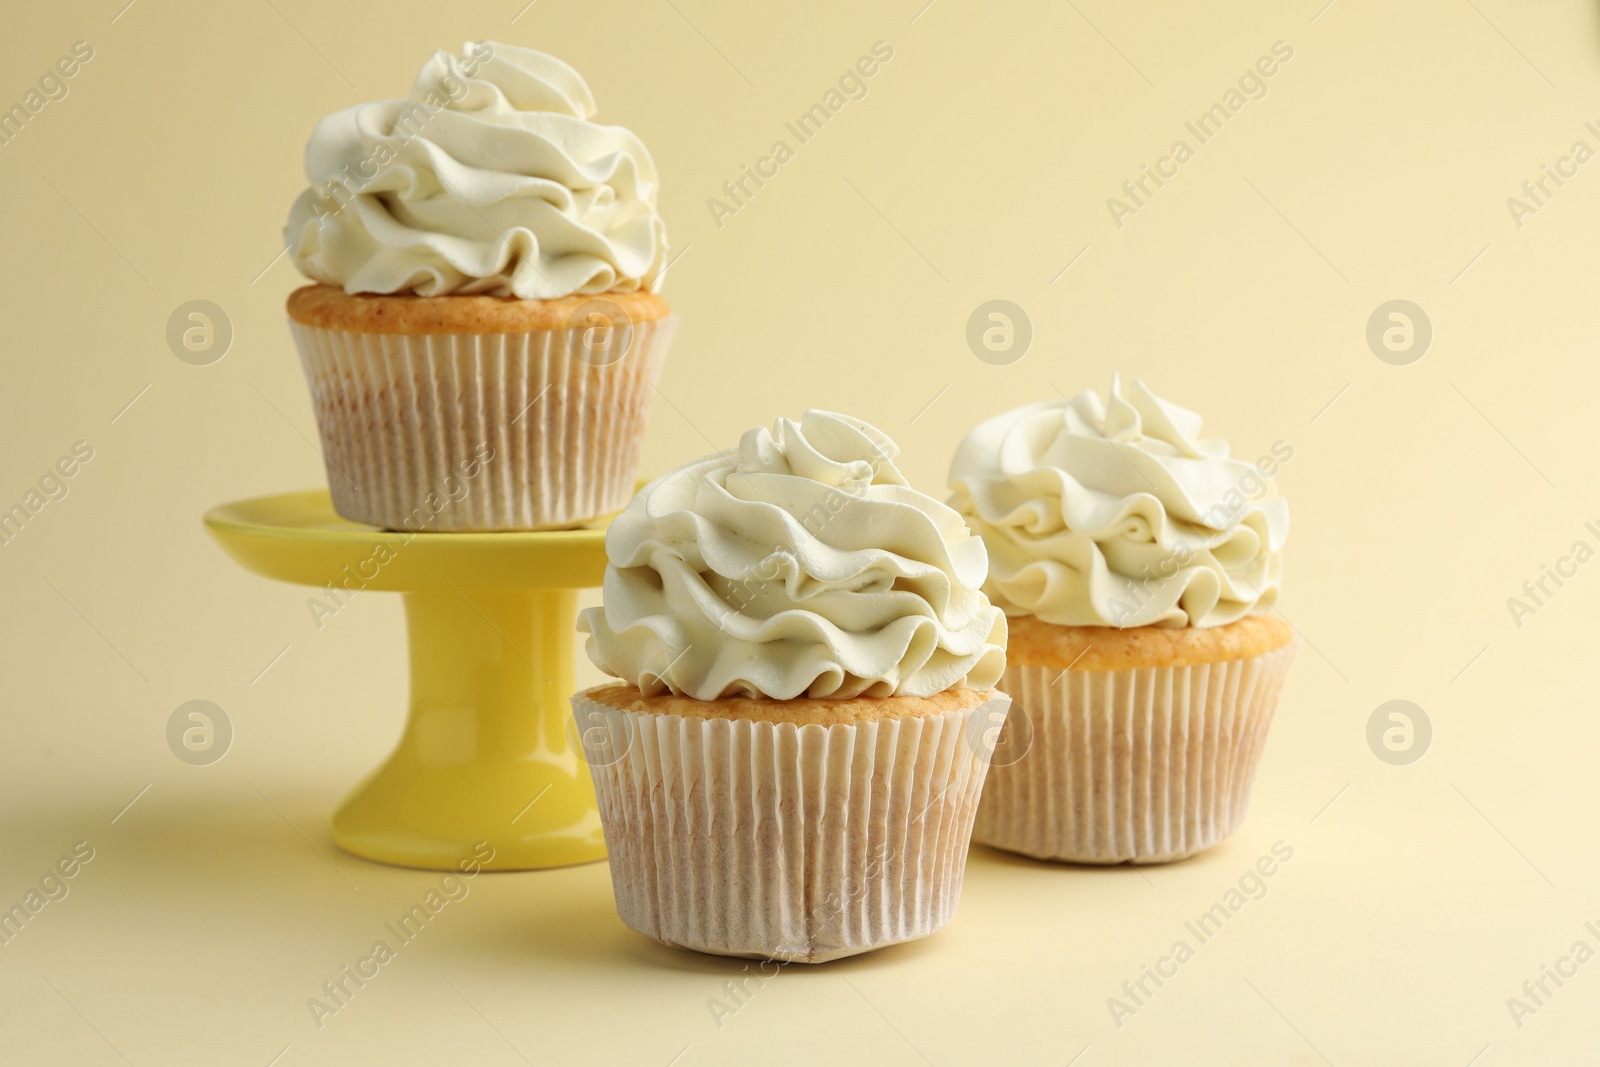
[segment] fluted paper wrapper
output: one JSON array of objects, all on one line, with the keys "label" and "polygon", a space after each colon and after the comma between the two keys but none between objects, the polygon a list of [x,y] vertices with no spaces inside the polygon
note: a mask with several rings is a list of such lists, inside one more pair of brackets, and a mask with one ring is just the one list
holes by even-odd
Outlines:
[{"label": "fluted paper wrapper", "polygon": [[724,955],[817,963],[927,936],[950,921],[958,904],[972,825],[987,766],[983,740],[1005,713],[1009,700],[1002,694],[972,709],[858,724],[829,726],[683,717],[616,709],[578,694],[572,700],[580,731],[603,729],[613,761],[590,760],[620,917],[630,928],[673,946]]},{"label": "fluted paper wrapper", "polygon": [[[1261,751],[1294,650],[1292,644],[1260,656],[1202,665],[1095,671],[1009,664],[1000,686],[1014,699],[984,790],[974,831],[974,841],[1042,859],[1092,864],[1153,863],[1183,859],[1215,844],[1243,823]],[[1026,752],[1012,763],[1007,752]]]},{"label": "fluted paper wrapper", "polygon": [[670,317],[607,331],[599,345],[594,332],[579,329],[500,334],[389,334],[346,332],[290,322],[311,391],[334,509],[345,518],[390,529],[426,532],[551,529],[580,524],[621,509],[632,495],[650,401],[676,321]]}]

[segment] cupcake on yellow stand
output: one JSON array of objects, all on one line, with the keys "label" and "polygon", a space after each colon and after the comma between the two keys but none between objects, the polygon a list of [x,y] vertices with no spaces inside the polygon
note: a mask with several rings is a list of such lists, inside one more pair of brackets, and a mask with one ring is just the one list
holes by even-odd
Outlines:
[{"label": "cupcake on yellow stand", "polygon": [[1294,649],[1294,630],[1269,612],[1278,592],[1289,513],[1270,476],[1293,452],[1281,442],[1255,462],[1231,459],[1226,442],[1200,438],[1200,416],[1158,398],[1139,381],[1126,388],[1115,380],[1108,398],[1093,393],[1028,405],[979,424],[962,443],[951,466],[952,501],[990,549],[989,597],[1008,614],[1010,642],[1002,688],[1014,701],[975,822],[974,840],[1038,858],[1094,864],[1175,861],[1215,844],[1243,822],[1261,750]]},{"label": "cupcake on yellow stand", "polygon": [[689,464],[647,485],[608,529],[604,605],[582,613],[591,659],[622,682],[578,693],[572,704],[592,770],[620,916],[628,926],[671,945],[728,955],[817,963],[928,935],[951,920],[958,902],[973,817],[987,766],[985,741],[1004,714],[1008,698],[992,689],[1004,666],[1005,620],[981,592],[987,565],[983,546],[949,507],[909,487],[894,464],[895,446],[876,428],[844,416],[814,411],[744,435],[737,449]]},{"label": "cupcake on yellow stand", "polygon": [[[407,98],[356,105],[330,115],[318,125],[305,152],[309,186],[293,206],[285,235],[295,265],[318,284],[291,293],[287,309],[313,399],[334,507],[346,518],[397,530],[426,525],[431,532],[551,529],[574,526],[620,509],[631,495],[649,406],[676,322],[659,290],[666,254],[665,227],[656,209],[658,181],[651,154],[632,132],[592,121],[596,103],[581,75],[558,59],[526,48],[486,41],[428,59]],[[450,492],[470,466],[477,483],[465,500]]]},{"label": "cupcake on yellow stand", "polygon": [[362,591],[403,594],[411,665],[409,717],[395,752],[343,801],[332,820],[333,840],[356,856],[405,866],[457,871],[464,856],[491,869],[519,870],[589,862],[604,856],[589,774],[563,739],[573,685],[571,637],[579,588],[598,585],[604,570],[603,531],[587,524],[621,508],[631,495],[647,410],[674,321],[659,291],[666,250],[654,162],[629,131],[593,122],[594,100],[579,74],[552,56],[490,41],[427,59],[406,98],[354,105],[319,122],[306,150],[307,188],[294,203],[284,237],[293,263],[316,283],[290,294],[287,307],[318,422],[330,489],[254,498],[212,509],[206,525],[234,558],[256,574],[313,587],[316,625]]}]

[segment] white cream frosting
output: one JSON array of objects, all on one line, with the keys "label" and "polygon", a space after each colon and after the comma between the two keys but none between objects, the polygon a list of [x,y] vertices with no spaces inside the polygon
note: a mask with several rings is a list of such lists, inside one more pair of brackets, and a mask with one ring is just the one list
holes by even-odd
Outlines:
[{"label": "white cream frosting", "polygon": [[1004,671],[1005,616],[981,592],[987,565],[985,549],[953,509],[909,486],[893,462],[897,447],[864,421],[812,410],[802,418],[748,431],[736,450],[709,456],[665,475],[644,488],[609,528],[602,607],[583,611],[578,628],[590,634],[586,650],[597,666],[651,694],[666,691],[706,701],[736,695],[774,698],[924,696],[959,687],[988,690]]},{"label": "white cream frosting", "polygon": [[551,56],[525,48],[489,42],[465,46],[460,56],[438,51],[423,65],[408,100],[387,100],[353,106],[322,119],[307,146],[305,163],[310,186],[295,202],[284,234],[295,264],[307,277],[357,293],[482,294],[548,299],[570,295],[657,288],[666,255],[665,227],[656,209],[658,179],[654,163],[643,143],[626,129],[589,122],[596,108],[591,92],[577,71]]},{"label": "white cream frosting", "polygon": [[1233,459],[1223,439],[1200,439],[1201,417],[1155,396],[1141,381],[1126,389],[1115,379],[1107,401],[1089,390],[1070,400],[1049,400],[1022,407],[981,423],[961,444],[951,467],[952,504],[989,546],[990,570],[985,592],[1010,615],[1031,615],[1057,625],[1213,626],[1226,624],[1276,601],[1289,509],[1261,465]]}]

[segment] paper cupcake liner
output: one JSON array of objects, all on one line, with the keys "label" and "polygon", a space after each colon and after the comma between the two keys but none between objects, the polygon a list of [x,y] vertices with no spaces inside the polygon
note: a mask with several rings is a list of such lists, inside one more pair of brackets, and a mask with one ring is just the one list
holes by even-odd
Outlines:
[{"label": "paper cupcake liner", "polygon": [[585,522],[621,509],[631,497],[651,398],[677,320],[670,317],[598,333],[579,329],[503,334],[383,334],[339,331],[290,322],[312,394],[333,505],[345,518],[386,528],[426,532],[557,528]]},{"label": "paper cupcake liner", "polygon": [[1094,671],[1010,664],[999,686],[1015,700],[997,750],[1026,753],[1013,763],[997,754],[985,787],[974,831],[974,841],[1042,859],[1098,864],[1166,862],[1186,857],[1214,845],[1243,822],[1259,757],[1294,650],[1292,644],[1263,655],[1203,665]]},{"label": "paper cupcake liner", "polygon": [[1003,715],[1009,700],[1002,694],[972,709],[858,724],[829,726],[683,717],[616,709],[578,694],[572,700],[580,732],[603,726],[609,761],[590,758],[619,914],[628,927],[668,944],[715,954],[816,963],[926,936],[949,922],[957,908],[973,820],[987,765],[982,746],[970,743],[983,723]]}]

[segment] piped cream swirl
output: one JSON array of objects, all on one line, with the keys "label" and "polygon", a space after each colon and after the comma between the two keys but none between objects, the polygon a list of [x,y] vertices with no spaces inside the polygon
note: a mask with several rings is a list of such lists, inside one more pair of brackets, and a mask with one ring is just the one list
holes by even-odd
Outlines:
[{"label": "piped cream swirl", "polygon": [[307,277],[357,293],[482,294],[547,299],[573,294],[656,289],[666,257],[665,227],[656,209],[658,181],[654,162],[642,142],[626,129],[594,123],[595,101],[580,74],[559,60],[531,49],[489,42],[465,46],[460,56],[438,51],[423,65],[408,99],[364,103],[332,114],[318,124],[305,152],[309,187],[292,208],[285,237],[295,264]]},{"label": "piped cream swirl", "polygon": [[1141,381],[1126,389],[1115,379],[1109,399],[1088,390],[1070,400],[1048,400],[1019,408],[979,424],[960,445],[951,467],[952,504],[989,546],[990,570],[985,592],[1010,615],[1031,615],[1059,625],[1140,626],[1220,626],[1274,603],[1279,587],[1289,511],[1265,469],[1286,456],[1255,464],[1230,458],[1226,441],[1200,438],[1201,417],[1155,396]]},{"label": "piped cream swirl", "polygon": [[1005,618],[981,592],[987,565],[984,547],[953,509],[908,486],[893,460],[898,448],[874,426],[841,415],[811,410],[802,419],[748,431],[736,450],[706,457],[659,478],[641,491],[608,530],[603,606],[583,611],[578,628],[589,633],[588,654],[599,667],[650,694],[666,691],[703,700],[739,695],[774,698],[924,696],[959,687],[989,690],[1004,671]]}]

